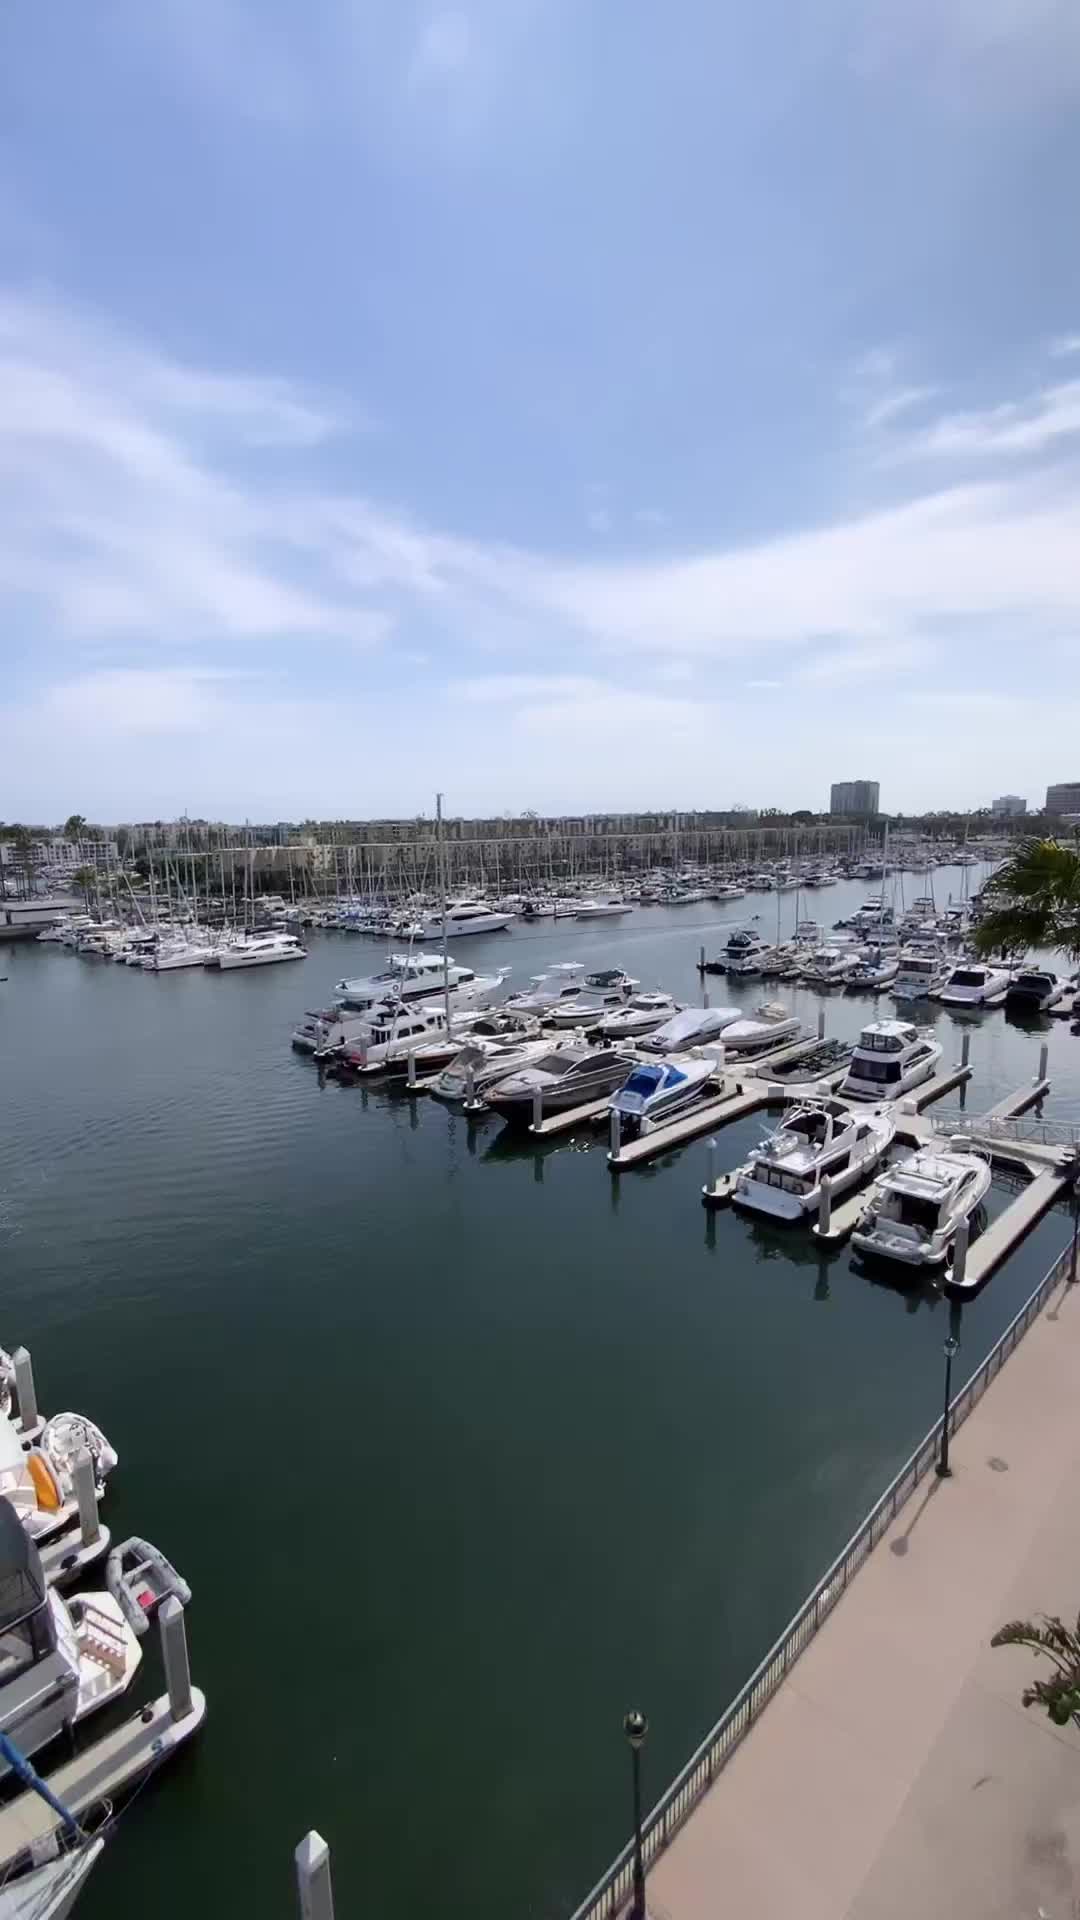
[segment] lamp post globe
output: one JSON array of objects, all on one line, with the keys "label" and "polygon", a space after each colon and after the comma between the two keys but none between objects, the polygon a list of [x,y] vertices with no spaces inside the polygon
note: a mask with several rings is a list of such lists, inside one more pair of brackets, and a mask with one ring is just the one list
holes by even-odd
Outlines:
[{"label": "lamp post globe", "polygon": [[949,1419],[951,1399],[951,1382],[952,1362],[960,1347],[960,1341],[951,1331],[944,1341],[945,1372],[944,1401],[940,1449],[935,1471],[939,1478],[951,1477],[951,1468],[949,1462]]},{"label": "lamp post globe", "polygon": [[646,1717],[639,1709],[631,1709],[624,1715],[623,1728],[624,1734],[633,1749],[639,1749],[643,1744],[648,1731],[648,1722]]},{"label": "lamp post globe", "polygon": [[628,1920],[646,1920],[645,1885],[643,1850],[640,1753],[648,1731],[648,1723],[645,1715],[638,1709],[631,1709],[624,1715],[623,1730],[631,1750],[633,1801],[633,1891]]}]

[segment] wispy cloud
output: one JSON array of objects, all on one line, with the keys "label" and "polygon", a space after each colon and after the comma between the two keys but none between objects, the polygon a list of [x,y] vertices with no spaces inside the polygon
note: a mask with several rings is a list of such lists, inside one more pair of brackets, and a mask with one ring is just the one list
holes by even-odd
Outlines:
[{"label": "wispy cloud", "polygon": [[1063,358],[1080,353],[1080,333],[1075,332],[1059,335],[1049,343],[1049,351],[1052,357]]},{"label": "wispy cloud", "polygon": [[987,459],[1042,453],[1053,444],[1080,433],[1080,379],[1050,387],[1020,403],[1007,402],[988,409],[947,414],[903,442],[898,451],[903,458]]},{"label": "wispy cloud", "polygon": [[868,405],[863,416],[863,424],[870,431],[877,430],[935,397],[937,389],[929,385],[899,387],[894,391],[886,393]]}]

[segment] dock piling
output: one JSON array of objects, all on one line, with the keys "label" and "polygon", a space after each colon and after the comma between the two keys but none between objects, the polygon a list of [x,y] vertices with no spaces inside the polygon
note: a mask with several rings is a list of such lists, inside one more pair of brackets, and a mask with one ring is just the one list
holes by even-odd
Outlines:
[{"label": "dock piling", "polygon": [[87,1548],[95,1544],[101,1532],[93,1462],[87,1449],[82,1447],[74,1463],[73,1480],[78,1509],[82,1547]]},{"label": "dock piling", "polygon": [[954,1240],[953,1252],[952,1283],[957,1286],[963,1285],[965,1281],[970,1232],[968,1220],[964,1218],[959,1224]]},{"label": "dock piling", "polygon": [[334,1909],[329,1846],[317,1831],[311,1830],[296,1848],[294,1858],[301,1920],[333,1920]]},{"label": "dock piling", "polygon": [[823,1175],[820,1184],[820,1193],[818,1215],[818,1233],[823,1237],[828,1235],[831,1229],[832,1199],[832,1183],[830,1175]]},{"label": "dock piling", "polygon": [[965,1030],[962,1035],[961,1046],[961,1057],[960,1064],[966,1067],[969,1063],[971,1035],[969,1030]]},{"label": "dock piling", "polygon": [[704,973],[705,967],[706,949],[703,943],[699,950],[699,971]]},{"label": "dock piling", "polygon": [[1039,1065],[1036,1083],[1040,1084],[1047,1079],[1047,1071],[1049,1050],[1048,1043],[1044,1041],[1040,1048]]},{"label": "dock piling", "polygon": [[818,1014],[817,1029],[817,1035],[819,1040],[823,1039],[825,1035],[826,1013],[823,1005],[819,1010]]},{"label": "dock piling", "polygon": [[543,1088],[538,1085],[534,1088],[532,1106],[532,1122],[533,1128],[538,1130],[542,1126],[543,1116]]},{"label": "dock piling", "polygon": [[609,1158],[613,1161],[617,1160],[621,1146],[621,1115],[619,1109],[613,1106],[610,1111],[609,1134]]},{"label": "dock piling", "polygon": [[715,1192],[717,1180],[718,1142],[715,1137],[710,1137],[707,1144],[707,1162],[706,1191],[711,1194]]},{"label": "dock piling", "polygon": [[416,1083],[416,1056],[415,1049],[410,1049],[407,1056],[407,1085],[409,1089],[415,1089]]},{"label": "dock piling", "polygon": [[710,1005],[710,996],[708,987],[703,988],[702,1003],[704,1008],[708,1009]]},{"label": "dock piling", "polygon": [[465,1104],[467,1110],[472,1110],[476,1103],[475,1086],[475,1069],[470,1059],[465,1068]]},{"label": "dock piling", "polygon": [[161,1607],[159,1616],[162,1653],[165,1671],[171,1719],[175,1722],[186,1718],[192,1710],[193,1702],[183,1605],[175,1595],[168,1595]]},{"label": "dock piling", "polygon": [[14,1351],[13,1361],[19,1412],[19,1428],[24,1434],[36,1428],[39,1420],[31,1355],[23,1345]]}]

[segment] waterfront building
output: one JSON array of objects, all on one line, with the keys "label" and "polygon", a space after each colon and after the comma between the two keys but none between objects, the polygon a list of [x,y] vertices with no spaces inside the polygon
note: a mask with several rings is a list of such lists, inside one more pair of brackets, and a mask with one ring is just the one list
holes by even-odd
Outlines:
[{"label": "waterfront building", "polygon": [[1012,794],[1005,794],[993,800],[991,806],[991,815],[996,818],[1004,818],[1020,816],[1026,814],[1027,808],[1027,802],[1025,798]]},{"label": "waterfront building", "polygon": [[1080,781],[1050,784],[1046,790],[1045,809],[1047,813],[1057,815],[1070,815],[1080,813]]},{"label": "waterfront building", "polygon": [[876,816],[879,811],[879,782],[870,780],[851,780],[831,784],[830,814],[834,816]]}]

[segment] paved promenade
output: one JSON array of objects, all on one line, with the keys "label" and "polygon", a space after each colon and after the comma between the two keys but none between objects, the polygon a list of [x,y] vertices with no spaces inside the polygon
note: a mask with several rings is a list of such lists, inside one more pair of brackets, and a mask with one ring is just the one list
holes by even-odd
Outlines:
[{"label": "paved promenade", "polygon": [[1046,1610],[1074,1620],[1080,1609],[1080,1292],[1056,1293],[952,1442],[953,1479],[920,1486],[713,1786],[648,1876],[648,1906],[655,1920],[1045,1920],[1080,1920],[1080,1730],[1054,1728],[1042,1712],[1019,1705],[1022,1687],[1051,1667],[1020,1649],[989,1649],[990,1635],[1007,1620]]}]

